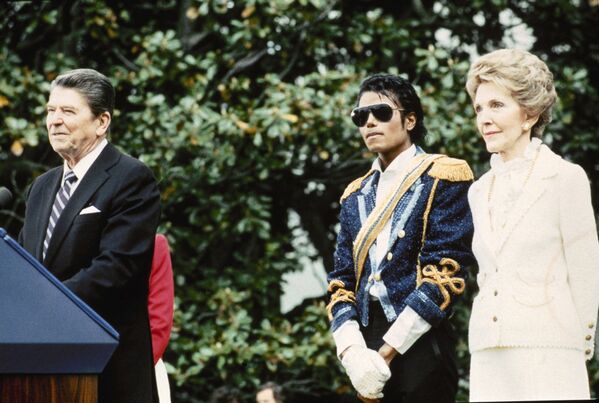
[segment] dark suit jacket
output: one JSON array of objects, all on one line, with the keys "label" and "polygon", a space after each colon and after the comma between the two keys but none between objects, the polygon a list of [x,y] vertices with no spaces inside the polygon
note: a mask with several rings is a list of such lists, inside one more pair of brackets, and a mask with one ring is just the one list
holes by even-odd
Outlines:
[{"label": "dark suit jacket", "polygon": [[[58,220],[43,264],[69,288],[108,321],[120,334],[119,345],[99,379],[99,402],[147,403],[155,399],[155,385],[147,305],[149,276],[155,236],[160,214],[160,202],[156,182],[150,170],[141,162],[120,152],[109,143],[81,181]],[[19,237],[20,243],[38,259],[42,261],[42,246],[52,205],[64,172],[61,165],[36,178],[30,189],[27,202],[24,226]],[[100,212],[89,214],[79,214],[84,208],[95,206]]]}]

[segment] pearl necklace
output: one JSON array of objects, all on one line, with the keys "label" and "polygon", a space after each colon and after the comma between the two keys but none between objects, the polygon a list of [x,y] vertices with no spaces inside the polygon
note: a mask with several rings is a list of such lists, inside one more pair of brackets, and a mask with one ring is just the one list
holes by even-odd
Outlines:
[{"label": "pearl necklace", "polygon": [[[524,191],[533,171],[538,158],[540,153],[540,146],[533,160],[528,171],[524,181],[522,185],[522,190],[516,199],[516,201],[518,200]],[[495,172],[492,176],[487,197],[488,207],[489,221],[492,231],[494,231],[493,225],[493,221],[491,215],[491,211],[490,204],[496,178]],[[502,229],[505,225],[505,222],[502,226]]]}]

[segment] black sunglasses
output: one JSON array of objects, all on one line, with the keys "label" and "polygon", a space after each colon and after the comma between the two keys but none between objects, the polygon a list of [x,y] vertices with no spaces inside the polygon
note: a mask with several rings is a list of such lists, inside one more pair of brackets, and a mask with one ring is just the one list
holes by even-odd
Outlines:
[{"label": "black sunglasses", "polygon": [[354,124],[358,127],[363,127],[367,123],[370,112],[379,122],[386,122],[390,121],[393,115],[393,111],[396,110],[402,111],[405,109],[397,108],[393,108],[389,105],[384,103],[362,107],[353,109],[350,116]]}]

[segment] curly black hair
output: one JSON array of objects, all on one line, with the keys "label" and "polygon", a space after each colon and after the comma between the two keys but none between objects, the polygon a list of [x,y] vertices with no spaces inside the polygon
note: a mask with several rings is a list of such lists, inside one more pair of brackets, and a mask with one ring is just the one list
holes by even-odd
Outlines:
[{"label": "curly black hair", "polygon": [[413,129],[408,132],[412,143],[418,144],[422,142],[427,132],[423,119],[423,112],[420,99],[411,83],[407,80],[399,76],[390,74],[374,74],[364,79],[360,85],[357,103],[358,104],[363,93],[368,92],[374,92],[386,96],[398,106],[404,109],[403,120],[405,124],[405,117],[412,112],[416,118],[416,124]]}]

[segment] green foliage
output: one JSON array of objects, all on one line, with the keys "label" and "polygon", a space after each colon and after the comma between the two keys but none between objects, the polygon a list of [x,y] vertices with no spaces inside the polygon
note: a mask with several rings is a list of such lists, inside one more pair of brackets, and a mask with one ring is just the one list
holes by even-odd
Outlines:
[{"label": "green foliage", "polygon": [[[245,306],[252,303],[249,291],[238,292],[228,288],[223,288],[214,293],[203,313],[197,311],[197,305],[186,310],[178,309],[176,318],[181,327],[174,334],[172,341],[182,351],[177,360],[168,365],[179,385],[185,385],[187,391],[201,391],[206,389],[206,384],[219,384],[224,382],[250,392],[246,397],[251,398],[251,392],[256,390],[261,380],[270,379],[285,385],[286,390],[299,394],[327,395],[332,390],[341,393],[349,392],[349,387],[342,376],[342,371],[334,352],[334,344],[328,334],[328,325],[321,319],[326,315],[323,302],[308,306],[295,323],[276,316],[255,322]],[[185,401],[202,401],[209,396],[202,396],[202,392],[194,393],[187,392],[180,396]]]},{"label": "green foliage", "polygon": [[[125,151],[143,160],[159,178],[163,207],[161,231],[167,233],[173,249],[177,296],[175,326],[167,357],[176,401],[205,401],[213,389],[222,384],[238,386],[249,399],[258,384],[271,378],[285,385],[295,398],[333,400],[333,395],[353,395],[336,358],[321,299],[283,318],[279,311],[282,274],[302,268],[292,242],[291,211],[295,212],[328,271],[332,266],[338,199],[345,185],[367,169],[371,157],[348,118],[362,77],[382,70],[404,75],[415,83],[423,100],[428,131],[425,148],[469,160],[478,176],[486,170],[488,156],[476,132],[470,101],[463,87],[472,49],[481,53],[501,46],[505,28],[498,19],[507,9],[529,27],[535,39],[532,50],[546,60],[555,76],[560,100],[545,139],[555,150],[583,166],[594,184],[599,178],[599,167],[596,163],[599,89],[597,38],[599,8],[586,1],[539,0],[533,3],[513,0],[460,2],[424,0],[419,2],[291,0],[181,0],[142,2],[80,0],[76,2],[7,2],[0,13],[3,36],[0,48],[0,182],[16,195],[14,210],[0,212],[4,225],[13,236],[20,230],[27,186],[36,176],[60,162],[47,143],[44,114],[50,79],[72,67],[93,67],[110,76],[118,92],[110,139]],[[468,364],[466,333],[471,298],[476,288],[471,277],[469,293],[458,306],[453,320],[459,332],[460,398],[466,399]],[[589,366],[594,389],[599,390],[599,370],[596,359]],[[444,41],[437,40],[443,31],[448,35]],[[594,200],[598,200],[597,187],[593,185]]]}]

